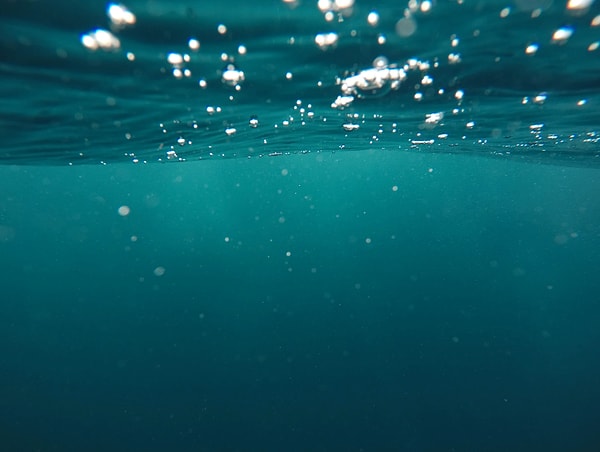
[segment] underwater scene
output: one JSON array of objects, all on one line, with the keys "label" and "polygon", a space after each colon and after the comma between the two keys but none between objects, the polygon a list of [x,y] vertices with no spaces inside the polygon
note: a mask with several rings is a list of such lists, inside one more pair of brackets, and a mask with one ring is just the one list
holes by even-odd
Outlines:
[{"label": "underwater scene", "polygon": [[101,1],[0,0],[0,451],[278,451],[319,452],[600,451],[600,8],[595,0],[302,0],[206,1],[128,0],[124,4]]}]

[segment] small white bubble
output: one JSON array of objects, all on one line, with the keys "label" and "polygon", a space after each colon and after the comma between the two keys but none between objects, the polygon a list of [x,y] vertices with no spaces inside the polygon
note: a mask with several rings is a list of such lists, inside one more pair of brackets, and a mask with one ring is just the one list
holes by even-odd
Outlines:
[{"label": "small white bubble", "polygon": [[167,61],[172,65],[180,65],[184,62],[183,55],[178,53],[169,53],[167,56]]},{"label": "small white bubble", "polygon": [[227,34],[227,28],[224,24],[220,24],[217,26],[217,30],[219,34],[224,35],[226,32]]},{"label": "small white bubble", "polygon": [[535,54],[538,50],[539,47],[538,44],[533,43],[535,44],[531,44],[526,47],[525,52],[526,54],[531,55]]},{"label": "small white bubble", "polygon": [[153,271],[154,275],[158,277],[162,276],[164,275],[166,270],[165,267],[161,266],[157,266]]},{"label": "small white bubble", "polygon": [[372,26],[377,26],[380,18],[378,13],[375,11],[373,11],[368,14],[367,19],[368,24]]},{"label": "small white bubble", "polygon": [[126,205],[123,205],[118,208],[118,214],[121,216],[126,216],[130,214],[130,207]]}]

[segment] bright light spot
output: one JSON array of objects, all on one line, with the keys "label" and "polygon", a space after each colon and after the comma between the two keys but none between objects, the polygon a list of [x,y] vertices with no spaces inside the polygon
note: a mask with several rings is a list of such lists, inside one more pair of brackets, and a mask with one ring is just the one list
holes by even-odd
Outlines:
[{"label": "bright light spot", "polygon": [[545,93],[541,93],[539,94],[533,98],[533,102],[537,104],[542,104],[546,101],[547,97],[547,94]]},{"label": "bright light spot", "polygon": [[155,276],[159,277],[164,275],[166,271],[165,267],[161,266],[159,266],[155,268],[153,272]]},{"label": "bright light spot", "polygon": [[350,123],[346,123],[341,126],[347,131],[351,131],[359,129],[359,125],[357,124]]},{"label": "bright light spot", "polygon": [[567,9],[572,10],[583,10],[587,9],[591,6],[594,1],[595,0],[569,0],[567,3]]},{"label": "bright light spot", "polygon": [[136,21],[136,16],[123,5],[110,3],[107,9],[107,14],[110,20],[114,25],[121,26],[133,25]]},{"label": "bright light spot", "polygon": [[527,46],[525,50],[525,53],[529,55],[535,54],[538,50],[539,47],[538,44],[531,44]]},{"label": "bright light spot", "polygon": [[510,7],[506,7],[501,10],[500,15],[501,18],[506,18],[510,13],[511,12]]},{"label": "bright light spot", "polygon": [[128,61],[134,61],[135,59],[135,54],[131,52],[127,52],[126,57]]},{"label": "bright light spot", "polygon": [[204,79],[200,79],[198,83],[199,83],[200,88],[205,89],[207,86],[207,81]]},{"label": "bright light spot", "polygon": [[225,128],[225,133],[229,136],[233,135],[238,131],[235,128],[231,127],[226,129]]},{"label": "bright light spot", "polygon": [[377,26],[380,18],[378,13],[375,11],[373,11],[368,14],[367,19],[368,24],[372,26]]},{"label": "bright light spot", "polygon": [[342,109],[350,105],[354,100],[354,96],[338,96],[335,101],[331,104],[331,107],[337,109]]},{"label": "bright light spot", "polygon": [[425,123],[435,125],[439,123],[443,118],[445,113],[441,112],[436,112],[438,113],[434,113],[426,114],[426,116]]},{"label": "bright light spot", "polygon": [[467,129],[468,128],[471,129],[475,126],[475,122],[473,121],[471,121],[466,124]]},{"label": "bright light spot", "polygon": [[223,34],[227,33],[227,27],[223,24],[219,24],[217,28],[218,33],[222,35],[225,35]]},{"label": "bright light spot", "polygon": [[341,92],[347,96],[371,97],[370,96],[383,94],[392,89],[398,89],[402,81],[406,80],[406,72],[402,69],[394,67],[387,67],[387,58],[383,57],[379,57],[373,62],[378,66],[360,71],[357,75],[350,76],[338,82],[341,86]]},{"label": "bright light spot", "polygon": [[454,53],[450,53],[448,56],[448,63],[451,64],[457,64],[461,62],[461,58],[460,54]]},{"label": "bright light spot", "polygon": [[552,41],[556,43],[564,43],[570,38],[573,33],[573,29],[569,27],[563,27],[558,29],[554,32],[552,37]]},{"label": "bright light spot", "polygon": [[431,11],[432,6],[432,2],[428,0],[425,0],[421,2],[420,8],[422,13],[427,13]]},{"label": "bright light spot", "polygon": [[588,47],[588,51],[593,51],[597,50],[600,46],[600,41],[598,41],[591,43]]},{"label": "bright light spot", "polygon": [[318,7],[322,13],[330,10],[333,9],[333,1],[331,0],[319,0],[318,3]]},{"label": "bright light spot", "polygon": [[184,60],[183,55],[178,53],[169,53],[167,56],[167,61],[172,65],[177,66],[183,64]]},{"label": "bright light spot", "polygon": [[242,44],[238,46],[238,54],[243,55],[245,55],[247,53],[247,49],[245,45]]},{"label": "bright light spot", "polygon": [[98,29],[85,35],[82,35],[81,40],[82,44],[87,48],[91,50],[103,49],[104,50],[115,50],[120,48],[121,44],[118,38],[109,31],[102,29]]},{"label": "bright light spot", "polygon": [[197,39],[193,38],[190,38],[188,42],[188,47],[193,51],[198,51],[200,47],[200,43]]},{"label": "bright light spot", "polygon": [[338,35],[332,32],[328,33],[317,34],[315,37],[315,43],[322,49],[326,49],[337,44],[338,40]]},{"label": "bright light spot", "polygon": [[354,0],[335,0],[335,2],[334,3],[338,10],[350,8],[354,5]]},{"label": "bright light spot", "polygon": [[293,78],[293,74],[291,72],[287,72],[285,75],[285,76],[287,80],[291,80]]},{"label": "bright light spot", "polygon": [[244,81],[245,77],[243,71],[237,69],[233,64],[229,64],[223,72],[222,75],[222,82],[230,86],[234,86]]},{"label": "bright light spot", "polygon": [[382,34],[379,34],[377,40],[378,44],[381,45],[385,44],[387,40],[386,36]]},{"label": "bright light spot", "polygon": [[389,62],[389,60],[384,56],[378,56],[373,60],[372,64],[374,68],[382,69],[388,66]]},{"label": "bright light spot", "polygon": [[592,27],[595,27],[600,25],[600,15],[597,15],[592,19],[591,24]]},{"label": "bright light spot", "polygon": [[129,215],[131,210],[129,206],[125,205],[123,205],[118,208],[118,214],[123,217]]},{"label": "bright light spot", "polygon": [[578,107],[579,106],[582,106],[586,104],[587,102],[587,100],[586,99],[582,99],[577,102]]},{"label": "bright light spot", "polygon": [[318,7],[321,12],[326,13],[336,11],[344,12],[344,10],[349,10],[354,4],[354,0],[318,0]]}]

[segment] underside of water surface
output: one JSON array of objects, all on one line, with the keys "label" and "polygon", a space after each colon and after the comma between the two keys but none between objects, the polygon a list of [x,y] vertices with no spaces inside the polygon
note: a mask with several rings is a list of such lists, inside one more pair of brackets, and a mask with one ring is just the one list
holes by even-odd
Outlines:
[{"label": "underside of water surface", "polygon": [[2,144],[0,163],[36,165],[92,164],[122,162],[142,163],[210,159],[279,156],[283,154],[359,151],[465,153],[556,164],[597,166],[600,161],[600,73],[599,69],[600,9],[594,1],[425,1],[395,2],[265,0],[254,2],[231,1],[218,4],[130,1],[127,6],[102,2],[3,2],[0,20],[0,79]]}]

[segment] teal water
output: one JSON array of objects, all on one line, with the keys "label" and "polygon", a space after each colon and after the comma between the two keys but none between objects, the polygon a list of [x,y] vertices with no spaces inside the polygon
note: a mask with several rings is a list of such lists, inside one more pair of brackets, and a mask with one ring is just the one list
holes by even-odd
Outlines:
[{"label": "teal water", "polygon": [[[599,451],[600,346],[600,215],[598,165],[598,50],[589,47],[598,39],[598,4],[575,10],[565,2],[433,2],[430,13],[417,4],[356,1],[351,11],[337,7],[332,20],[312,2],[203,5],[163,2],[128,2],[137,24],[113,31],[121,47],[108,51],[86,49],[80,38],[98,27],[110,29],[104,2],[1,2],[0,123],[3,140],[0,169],[0,449],[10,451],[507,451]],[[333,107],[344,78],[359,74],[382,54],[389,60],[386,69],[402,68],[410,58],[431,62],[429,70],[407,68],[407,78],[397,87],[389,81],[356,91],[350,105]],[[239,89],[223,81],[223,51],[245,73]],[[317,48],[316,33],[338,32],[338,45],[325,50]],[[395,31],[401,17],[411,17],[417,29],[408,37]],[[167,61],[169,52],[189,53],[190,61],[178,68]],[[572,37],[553,43],[552,35],[559,27],[572,27]],[[450,51],[461,53],[461,63],[447,64]],[[187,47],[190,36],[201,42],[197,53]],[[367,24],[369,11],[380,15],[377,26]],[[192,75],[176,77],[172,70],[189,68]],[[524,53],[532,42],[540,43],[536,53]]]}]

